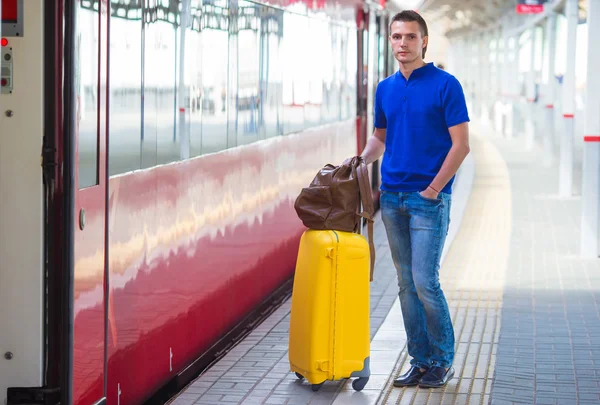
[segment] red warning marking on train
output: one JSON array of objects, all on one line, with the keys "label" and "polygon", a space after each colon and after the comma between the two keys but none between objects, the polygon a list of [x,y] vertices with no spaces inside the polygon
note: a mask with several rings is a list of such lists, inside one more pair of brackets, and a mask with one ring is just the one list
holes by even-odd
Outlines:
[{"label": "red warning marking on train", "polygon": [[16,22],[18,19],[18,11],[17,0],[7,0],[1,3],[1,10],[2,22]]}]

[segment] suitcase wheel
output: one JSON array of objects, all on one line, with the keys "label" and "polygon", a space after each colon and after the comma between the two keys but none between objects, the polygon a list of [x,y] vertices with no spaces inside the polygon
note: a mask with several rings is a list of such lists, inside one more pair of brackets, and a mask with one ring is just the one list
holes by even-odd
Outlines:
[{"label": "suitcase wheel", "polygon": [[360,377],[354,380],[353,379],[352,385],[353,389],[357,391],[361,391],[366,385],[369,380],[369,377]]},{"label": "suitcase wheel", "polygon": [[301,380],[305,379],[304,378],[302,375],[297,372],[295,372],[296,377]]},{"label": "suitcase wheel", "polygon": [[323,382],[319,384],[312,384],[312,391],[315,392],[319,391],[322,386],[325,383]]}]

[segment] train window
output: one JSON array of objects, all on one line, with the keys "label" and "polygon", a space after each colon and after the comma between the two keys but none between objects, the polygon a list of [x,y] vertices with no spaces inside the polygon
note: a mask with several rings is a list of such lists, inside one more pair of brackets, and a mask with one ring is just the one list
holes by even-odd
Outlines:
[{"label": "train window", "polygon": [[110,27],[110,67],[109,138],[109,174],[113,175],[140,169],[141,165],[141,146],[144,136],[141,125],[142,121],[142,28],[141,9],[131,10],[127,13],[123,13],[119,8],[119,4],[113,3]]},{"label": "train window", "polygon": [[147,1],[145,8],[130,8],[120,15],[113,2],[111,33],[110,174],[114,175],[210,153],[280,135],[299,132],[307,128],[352,117],[356,102],[356,30],[330,23],[315,13],[307,17],[305,9],[290,12],[243,0],[236,1],[236,10],[229,9],[229,0],[189,0],[166,14],[156,1]]},{"label": "train window", "polygon": [[[239,66],[238,62],[239,58],[237,18],[236,17],[237,12],[234,9],[230,15],[228,31],[228,67],[227,104],[227,114],[228,120],[226,148],[231,148],[235,146],[237,142],[238,124],[239,103],[238,92],[238,72]],[[235,1],[233,3],[235,8]]]},{"label": "train window", "polygon": [[[183,65],[185,70],[180,83],[180,91],[183,95],[183,100],[180,105],[180,122],[182,121],[184,126],[183,130],[188,130],[189,136],[182,136],[184,148],[189,138],[190,156],[197,156],[202,154],[202,89],[202,0],[192,0],[190,3],[190,8],[186,23],[187,27],[185,39],[185,52]],[[184,117],[181,117],[182,111],[182,107],[185,112]],[[182,131],[180,123],[179,130]],[[181,119],[185,117],[186,121]]]},{"label": "train window", "polygon": [[283,26],[284,34],[282,51],[283,67],[283,103],[284,133],[288,134],[302,131],[305,127],[304,125],[305,115],[305,104],[307,97],[308,83],[306,73],[308,69],[309,63],[312,59],[307,54],[311,48],[307,46],[306,36],[308,29],[307,17],[290,13],[285,13]]},{"label": "train window", "polygon": [[342,98],[344,101],[344,108],[342,112],[342,118],[349,119],[356,115],[357,97],[357,53],[357,32],[353,29],[344,29],[345,37],[347,37],[345,49],[346,56],[345,71],[346,77],[341,81],[343,84]]},{"label": "train window", "polygon": [[260,20],[261,14],[260,6],[254,4],[247,1],[239,1],[237,25],[238,33],[238,59],[237,130],[237,138],[236,145],[242,145],[254,142],[265,137],[259,121],[260,98],[259,91],[260,56],[260,36],[261,24]]},{"label": "train window", "polygon": [[[157,22],[156,18],[147,17],[147,21],[143,22],[143,44],[142,74],[143,86],[142,117],[141,143],[140,147],[141,155],[141,167],[146,168],[151,167],[157,164],[157,148],[158,116],[159,112],[158,107],[159,99],[163,93],[167,92],[169,79],[161,74],[161,68],[164,67],[168,70],[168,66],[173,64],[174,55],[166,56],[163,48],[167,46],[162,42],[162,38],[156,31],[156,26]],[[154,13],[149,7],[148,12],[149,16],[154,16]],[[170,77],[171,87],[175,78]],[[165,60],[161,60],[161,56],[168,58]]]},{"label": "train window", "polygon": [[319,111],[320,117],[320,121],[323,123],[331,123],[334,119],[332,112],[332,97],[334,93],[335,77],[333,57],[334,59],[332,42],[333,40],[333,26],[326,23],[323,27],[322,38],[326,38],[326,40],[320,40],[321,45],[320,48],[321,52],[320,56],[322,73],[322,82],[321,103]]},{"label": "train window", "polygon": [[281,10],[269,7],[262,7],[261,12],[260,63],[260,87],[259,100],[260,104],[259,115],[260,126],[264,132],[264,137],[269,138],[283,134],[282,121],[282,95],[281,91],[282,73],[280,54],[281,41],[283,34],[283,11]]},{"label": "train window", "polygon": [[[191,154],[192,142],[190,138],[194,137],[192,155],[200,153],[201,119],[202,119],[201,110],[197,108],[200,100],[201,76],[201,48],[200,43],[201,19],[202,9],[200,0],[181,2],[180,8],[170,21],[175,21],[175,56],[173,60],[175,80],[174,87],[176,103],[175,113],[175,122],[173,142],[166,148],[160,144],[161,137],[159,137],[158,154],[158,163],[166,163],[180,159],[188,159]],[[162,151],[167,151],[172,145],[175,149],[161,158]]]},{"label": "train window", "polygon": [[201,106],[202,112],[201,150],[205,154],[219,151],[227,148],[228,78],[228,27],[229,23],[227,1],[205,1],[203,3],[203,10],[204,28],[202,32],[202,54],[201,58],[202,72]]},{"label": "train window", "polygon": [[88,8],[79,7],[78,12],[78,24],[80,43],[77,50],[78,72],[79,80],[77,89],[79,102],[78,147],[78,182],[79,188],[91,187],[98,184],[98,129],[97,125],[98,109],[98,26],[98,13],[92,7]]},{"label": "train window", "polygon": [[[158,19],[148,24],[145,33],[145,73],[144,78],[145,96],[144,105],[145,109],[144,116],[145,124],[153,132],[144,142],[142,150],[142,159],[143,167],[150,167],[155,165],[169,163],[180,159],[180,137],[177,131],[177,117],[176,113],[177,99],[176,89],[179,78],[178,72],[180,51],[178,44],[180,39],[177,35],[179,30],[170,20],[178,21],[177,15],[163,19]],[[150,90],[151,98],[147,99],[146,89]]]},{"label": "train window", "polygon": [[331,122],[337,121],[340,119],[341,97],[341,92],[345,84],[344,81],[345,77],[344,62],[342,50],[343,50],[345,28],[337,25],[331,25],[331,34],[332,53],[333,57],[332,61],[333,75],[333,82],[329,104],[329,118]]},{"label": "train window", "polygon": [[[323,103],[323,92],[324,74],[330,67],[327,62],[326,47],[327,41],[322,39],[328,38],[328,22],[324,20],[316,18],[312,18],[307,21],[308,28],[307,37],[307,41],[311,44],[310,55],[306,55],[309,63],[305,63],[305,71],[307,86],[306,103],[304,108],[305,118],[305,127],[312,127],[320,125],[322,120],[321,108]],[[319,63],[314,63],[314,61],[319,61]]]}]

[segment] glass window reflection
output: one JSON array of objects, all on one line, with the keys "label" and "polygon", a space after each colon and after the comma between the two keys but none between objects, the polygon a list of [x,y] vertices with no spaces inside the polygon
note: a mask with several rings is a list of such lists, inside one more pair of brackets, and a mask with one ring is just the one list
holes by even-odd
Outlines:
[{"label": "glass window reflection", "polygon": [[305,40],[308,28],[307,18],[300,15],[285,12],[283,25],[284,27],[284,33],[282,53],[283,61],[283,100],[284,133],[287,134],[303,131],[304,127],[304,108],[308,93],[307,65],[308,65],[310,58],[307,54],[309,49]]},{"label": "glass window reflection", "polygon": [[344,28],[343,30],[346,38],[345,45],[346,62],[345,65],[345,78],[342,78],[341,83],[343,87],[341,94],[344,101],[345,105],[342,111],[342,119],[350,119],[356,114],[357,96],[357,64],[356,62],[358,57],[357,42],[357,35],[355,30]]},{"label": "glass window reflection", "polygon": [[142,25],[141,14],[128,13],[128,18],[117,17],[122,14],[116,4],[112,4],[113,10],[110,26],[111,31],[110,40],[110,65],[109,140],[109,174],[113,175],[135,170],[141,168],[141,137],[142,55]]},{"label": "glass window reflection", "polygon": [[[110,174],[114,175],[207,154],[277,136],[300,132],[308,128],[354,117],[356,106],[356,29],[339,21],[333,21],[323,14],[309,10],[301,2],[288,6],[285,10],[242,0],[181,0],[176,7],[166,7],[158,0],[124,3],[120,0],[112,0],[110,75]],[[87,159],[81,167],[82,179],[91,184],[97,179],[97,149],[95,116],[97,108],[94,52],[89,52],[81,88],[84,95],[80,147]],[[97,26],[86,24],[90,32],[84,36],[85,48],[93,50]]]},{"label": "glass window reflection", "polygon": [[79,78],[78,89],[79,99],[78,150],[78,182],[79,188],[85,188],[98,184],[98,143],[97,128],[98,106],[98,12],[93,10],[94,6],[90,4],[89,8],[79,7],[78,12],[78,28],[79,32],[78,55],[76,59],[79,64],[78,68]]},{"label": "glass window reflection", "polygon": [[216,152],[227,148],[227,134],[228,66],[228,16],[227,1],[208,1],[203,1],[204,27],[202,34],[201,81],[202,85],[201,94],[202,118],[201,152],[204,154]]},{"label": "glass window reflection", "polygon": [[263,137],[258,135],[260,131],[259,112],[259,80],[260,48],[260,7],[246,1],[239,1],[238,26],[238,79],[237,112],[238,128],[236,145],[243,145],[254,142]]},{"label": "glass window reflection", "polygon": [[184,60],[185,68],[184,81],[185,79],[185,94],[184,107],[186,112],[188,136],[189,140],[190,156],[197,156],[202,154],[202,48],[202,35],[201,31],[202,21],[202,0],[192,0],[190,3],[190,9],[185,46],[186,51]]},{"label": "glass window reflection", "polygon": [[320,19],[323,17],[316,16],[307,20],[308,30],[308,40],[311,45],[310,50],[306,52],[305,68],[304,73],[306,75],[307,89],[305,109],[305,128],[317,126],[321,124],[321,107],[323,100],[323,74],[328,69],[325,52],[327,48],[323,45],[327,42],[322,39],[327,37],[327,21]]},{"label": "glass window reflection", "polygon": [[283,97],[281,46],[283,34],[283,11],[268,7],[262,7],[261,14],[260,67],[260,103],[259,120],[264,132],[264,137],[268,138],[283,134],[283,105],[282,97]]},{"label": "glass window reflection", "polygon": [[[330,118],[332,122],[340,120],[341,96],[341,92],[346,85],[345,81],[343,55],[342,51],[345,40],[344,34],[345,28],[335,25],[331,29],[332,33],[331,40],[332,46],[333,76],[332,93],[330,99],[330,107],[329,105]],[[352,64],[356,65],[356,61]]]},{"label": "glass window reflection", "polygon": [[156,164],[164,164],[179,160],[180,150],[180,140],[176,132],[176,114],[177,96],[176,91],[178,79],[177,70],[179,59],[179,54],[177,34],[178,30],[174,25],[166,21],[158,20],[148,26],[146,33],[146,66],[150,69],[146,70],[145,81],[149,82],[154,91],[155,97],[153,98],[155,115],[154,115],[156,130]]}]

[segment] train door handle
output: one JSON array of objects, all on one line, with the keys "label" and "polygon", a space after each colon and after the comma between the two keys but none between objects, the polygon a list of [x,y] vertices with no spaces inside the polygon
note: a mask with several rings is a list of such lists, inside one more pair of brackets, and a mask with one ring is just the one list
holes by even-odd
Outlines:
[{"label": "train door handle", "polygon": [[86,221],[85,209],[81,208],[83,209],[80,209],[79,218],[79,226],[82,231],[85,227]]}]

